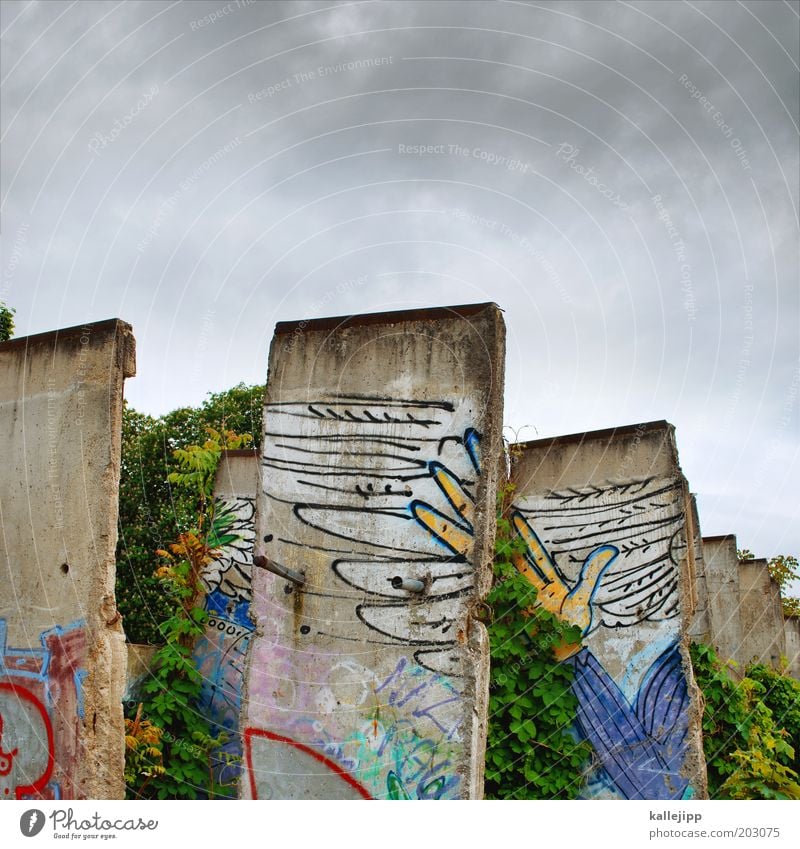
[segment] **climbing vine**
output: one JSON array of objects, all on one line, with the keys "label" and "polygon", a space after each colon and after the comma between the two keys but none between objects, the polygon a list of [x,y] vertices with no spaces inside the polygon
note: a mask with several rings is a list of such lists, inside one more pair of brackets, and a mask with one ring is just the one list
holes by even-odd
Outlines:
[{"label": "climbing vine", "polygon": [[[690,648],[695,677],[704,697],[705,707],[703,718],[703,744],[706,759],[710,797],[720,799],[800,799],[800,786],[797,773],[792,767],[795,757],[790,734],[779,722],[770,707],[767,687],[759,681],[778,673],[766,675],[761,667],[754,667],[755,677],[746,677],[737,683],[713,650],[708,645],[696,644]],[[784,696],[796,690],[790,684],[772,696],[773,704],[781,704]],[[789,707],[797,707],[796,695]]]},{"label": "climbing vine", "polygon": [[577,740],[572,730],[576,720],[577,700],[571,688],[574,672],[572,665],[556,661],[554,650],[561,646],[580,641],[581,630],[555,617],[537,602],[537,591],[514,565],[514,557],[525,554],[525,542],[515,533],[509,516],[515,486],[509,482],[499,492],[493,587],[487,599],[493,615],[488,626],[491,650],[489,721],[485,784],[485,797],[491,799],[574,799],[583,784],[583,770],[592,752],[588,743]]},{"label": "climbing vine", "polygon": [[179,469],[169,475],[170,482],[191,495],[198,508],[194,526],[180,534],[175,542],[156,552],[161,562],[155,574],[167,598],[172,613],[158,626],[162,644],[153,658],[151,676],[142,687],[144,698],[134,718],[126,723],[126,778],[131,798],[209,798],[230,796],[233,787],[216,782],[219,769],[230,758],[220,750],[228,740],[227,733],[216,731],[198,709],[203,677],[193,661],[194,642],[203,633],[207,615],[202,605],[204,594],[201,578],[204,568],[221,555],[229,515],[215,515],[213,492],[216,470],[224,450],[241,448],[251,440],[250,435],[207,427],[207,441],[174,451]]}]

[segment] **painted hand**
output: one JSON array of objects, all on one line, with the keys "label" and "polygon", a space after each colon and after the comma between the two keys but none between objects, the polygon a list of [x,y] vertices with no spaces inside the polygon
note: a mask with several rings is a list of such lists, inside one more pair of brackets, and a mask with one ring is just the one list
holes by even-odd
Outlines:
[{"label": "painted hand", "polygon": [[[589,631],[593,622],[593,602],[603,575],[620,553],[614,545],[603,545],[591,552],[584,561],[577,582],[572,586],[563,578],[555,562],[521,512],[516,510],[512,515],[512,522],[517,533],[525,543],[526,551],[514,557],[515,566],[537,588],[539,601],[548,610],[571,624],[579,626],[583,635]],[[419,523],[438,541],[455,554],[468,559],[472,544],[475,506],[473,497],[464,487],[461,480],[441,463],[431,462],[429,466],[431,475],[444,496],[449,512],[443,512],[425,502],[415,501],[410,505],[411,512]],[[476,473],[480,471],[478,456],[479,437],[474,431],[465,433],[464,444]],[[580,648],[580,643],[563,644],[555,650],[556,657],[563,660],[575,654]]]},{"label": "painted hand", "polygon": [[[475,504],[473,496],[466,489],[462,480],[440,462],[432,461],[427,464],[431,476],[443,494],[447,505],[453,511],[449,514],[440,511],[426,502],[415,500],[408,507],[417,521],[439,542],[455,554],[465,558],[469,557],[473,541]],[[468,429],[465,433],[462,441],[471,465],[476,474],[480,474],[479,448],[480,436],[474,429]]]},{"label": "painted hand", "polygon": [[[513,559],[517,568],[538,590],[538,600],[547,610],[571,624],[580,627],[583,636],[590,630],[594,618],[593,603],[602,577],[619,554],[619,549],[612,545],[603,545],[593,550],[584,560],[577,582],[571,587],[560,573],[554,560],[521,512],[515,511],[512,515],[512,523],[517,533],[526,544],[525,553],[514,555]],[[561,644],[554,652],[559,661],[570,657],[580,649],[580,643]]]}]

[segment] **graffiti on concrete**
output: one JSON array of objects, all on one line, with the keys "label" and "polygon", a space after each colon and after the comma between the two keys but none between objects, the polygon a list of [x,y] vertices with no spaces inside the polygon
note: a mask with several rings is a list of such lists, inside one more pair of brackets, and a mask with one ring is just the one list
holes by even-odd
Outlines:
[{"label": "graffiti on concrete", "polygon": [[[267,411],[272,421],[302,417],[331,419],[349,425],[315,434],[293,432],[291,426],[266,434],[275,441],[265,446],[263,465],[268,468],[266,496],[279,503],[283,473],[293,477],[291,488],[303,495],[290,508],[301,526],[324,533],[325,544],[309,544],[300,539],[280,538],[282,542],[330,553],[332,570],[344,587],[365,593],[368,600],[355,606],[355,614],[370,632],[366,642],[381,643],[387,638],[401,645],[416,645],[414,656],[421,665],[451,675],[459,675],[458,660],[448,650],[458,638],[452,628],[457,608],[452,601],[472,591],[472,570],[468,560],[472,533],[469,517],[474,505],[472,490],[477,482],[479,433],[467,426],[460,434],[437,435],[434,428],[453,418],[454,406],[448,402],[399,401],[368,405],[368,399],[339,400],[325,404],[283,405]],[[399,570],[407,577],[426,583],[425,606],[414,606],[407,591],[391,586]],[[448,517],[431,505],[443,502],[458,512]],[[461,495],[457,506],[453,503],[453,490],[457,486]],[[343,551],[338,540],[355,547]]]},{"label": "graffiti on concrete", "polygon": [[680,774],[687,754],[688,690],[677,642],[679,625],[678,574],[684,550],[682,484],[649,479],[549,492],[542,498],[524,497],[511,516],[516,533],[527,544],[524,553],[516,555],[515,565],[537,589],[539,601],[551,612],[582,629],[583,642],[559,647],[555,654],[576,669],[573,689],[579,701],[578,729],[592,744],[603,766],[600,773],[592,776],[586,795],[614,796],[632,799],[679,799],[692,792],[687,779]]},{"label": "graffiti on concrete", "polygon": [[588,649],[583,649],[573,657],[576,673],[573,689],[579,700],[578,722],[584,737],[589,740],[601,760],[605,774],[625,799],[681,799],[689,783],[681,773],[686,754],[685,746],[688,729],[688,693],[677,646],[673,643],[649,669],[632,705]]},{"label": "graffiti on concrete", "polygon": [[205,607],[208,617],[204,635],[197,640],[194,651],[195,661],[203,679],[200,709],[213,724],[215,732],[226,731],[229,739],[220,752],[214,780],[223,785],[231,784],[240,773],[239,760],[242,755],[242,745],[239,733],[239,720],[246,653],[253,626],[249,618],[254,534],[255,502],[254,497],[225,497],[215,499],[213,542],[221,547],[222,555],[207,566],[202,577],[206,591]]},{"label": "graffiti on concrete", "polygon": [[[254,535],[255,497],[219,497],[215,499],[213,544],[221,546],[222,554],[205,568],[202,578],[208,596],[213,596],[215,606],[224,600],[229,613],[235,611],[230,602],[237,604],[249,604],[251,596],[252,560]],[[233,616],[239,619],[238,612]]]},{"label": "graffiti on concrete", "polygon": [[7,622],[0,619],[0,799],[55,799],[75,796],[72,780],[78,757],[77,739],[79,722],[83,715],[82,682],[86,672],[83,668],[86,646],[85,628],[81,621],[64,628],[56,627],[40,634],[42,648],[28,649],[8,648],[6,640]]},{"label": "graffiti on concrete", "polygon": [[[322,565],[320,574],[300,590],[275,585],[294,598],[297,612],[314,600],[314,615],[299,615],[289,635],[266,601],[258,611],[267,638],[257,645],[251,668],[260,670],[251,683],[251,704],[259,703],[251,727],[263,742],[269,733],[301,743],[334,763],[375,798],[456,798],[461,780],[455,768],[463,748],[460,731],[464,700],[460,688],[462,656],[457,649],[466,640],[457,623],[473,587],[471,556],[480,437],[472,426],[476,406],[442,400],[387,399],[365,396],[339,397],[307,403],[268,404],[262,460],[264,494],[268,516],[267,556],[276,545],[302,551],[301,557]],[[417,594],[397,585],[398,578],[420,583],[425,592]],[[262,773],[255,753],[251,769]],[[329,646],[322,654],[312,646]]]},{"label": "graffiti on concrete", "polygon": [[[306,664],[304,678],[292,677],[292,654],[273,646],[273,659],[283,658],[264,680],[264,715],[280,723],[281,734],[309,745],[364,787],[374,798],[394,798],[393,793],[404,792],[395,798],[450,798],[457,796],[460,779],[454,770],[460,743],[461,717],[453,712],[461,701],[461,694],[444,676],[434,673],[402,656],[386,678],[378,678],[374,671],[346,657]],[[258,784],[260,798],[286,790],[269,777],[270,770],[251,752],[249,771],[260,775],[250,778],[251,789]],[[352,724],[344,729],[331,721],[336,710],[346,706],[352,717]],[[270,730],[250,728],[250,734],[276,733]]]},{"label": "graffiti on concrete", "polygon": [[20,685],[0,682],[0,792],[3,798],[25,799],[30,798],[41,798],[53,773],[55,755],[52,724],[43,703],[28,689]]},{"label": "graffiti on concrete", "polygon": [[[324,796],[330,799],[371,799],[369,792],[333,761],[309,746],[281,735],[255,729],[245,729],[244,736],[246,761],[253,799],[266,799],[281,798],[291,791],[290,781],[298,769],[315,776]],[[279,785],[286,783],[285,789]]]},{"label": "graffiti on concrete", "polygon": [[[546,590],[550,585],[567,586],[580,581],[582,576],[574,574],[591,561],[590,574],[594,576],[598,560],[613,555],[619,562],[606,574],[589,601],[595,614],[591,628],[632,626],[644,621],[657,621],[678,617],[678,563],[682,555],[683,535],[682,492],[680,483],[666,483],[651,478],[641,481],[550,493],[535,509],[519,509],[514,517],[516,529],[529,545],[529,578]],[[534,515],[539,536],[526,520]]]}]

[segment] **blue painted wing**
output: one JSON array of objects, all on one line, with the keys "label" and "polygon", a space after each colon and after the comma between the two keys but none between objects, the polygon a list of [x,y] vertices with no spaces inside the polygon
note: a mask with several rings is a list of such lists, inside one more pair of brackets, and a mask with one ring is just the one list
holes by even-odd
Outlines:
[{"label": "blue painted wing", "polygon": [[660,744],[662,756],[677,784],[679,772],[683,764],[688,726],[688,692],[680,654],[677,645],[673,644],[651,666],[639,690],[635,705],[635,710],[647,734]]},{"label": "blue painted wing", "polygon": [[[637,708],[631,706],[615,683],[588,649],[582,649],[571,661],[575,667],[574,691],[579,703],[577,717],[581,730],[598,755],[606,772],[621,794],[627,799],[679,799],[688,782],[678,774],[677,768],[682,762],[682,746],[675,743],[685,737],[685,727],[681,728],[681,718],[686,715],[677,708],[677,700],[666,701],[665,694],[680,691],[674,676],[682,673],[679,662],[677,668],[667,652],[651,667],[637,699]],[[650,729],[663,729],[662,739],[651,735]]]}]

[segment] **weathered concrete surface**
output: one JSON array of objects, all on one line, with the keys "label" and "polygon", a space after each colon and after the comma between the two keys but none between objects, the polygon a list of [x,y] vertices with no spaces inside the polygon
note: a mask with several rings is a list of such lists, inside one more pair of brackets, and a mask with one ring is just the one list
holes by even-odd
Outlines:
[{"label": "weathered concrete surface", "polygon": [[539,590],[539,600],[551,611],[583,629],[583,642],[569,648],[566,662],[574,665],[579,729],[593,747],[598,758],[588,770],[584,796],[590,798],[676,799],[707,796],[700,730],[701,708],[688,654],[688,634],[694,618],[695,541],[699,531],[693,526],[691,499],[678,463],[673,428],[664,421],[526,443],[513,448],[512,480],[516,484],[514,526],[527,545],[527,553],[517,565]]},{"label": "weathered concrete surface", "polygon": [[0,343],[0,527],[0,706],[1,748],[12,764],[0,774],[0,798],[122,798],[124,751],[122,698],[125,682],[126,650],[114,593],[123,380],[135,373],[135,348],[130,326],[118,319]]},{"label": "weathered concrete surface", "polygon": [[800,617],[786,617],[784,620],[784,631],[786,658],[788,662],[787,673],[797,680],[800,680]]},{"label": "weathered concrete surface", "polygon": [[732,671],[739,675],[743,674],[742,633],[740,614],[741,599],[739,581],[739,564],[737,552],[737,542],[734,534],[704,537],[702,541],[706,570],[711,628],[711,643],[722,661],[728,663]]},{"label": "weathered concrete surface", "polygon": [[224,543],[222,556],[209,565],[203,576],[206,591],[205,608],[209,616],[204,635],[196,643],[194,653],[196,665],[203,677],[200,711],[211,721],[213,733],[226,732],[229,740],[223,747],[223,753],[231,758],[220,757],[216,769],[216,782],[220,785],[231,785],[238,779],[243,751],[239,729],[245,661],[253,625],[249,614],[252,595],[253,548],[255,529],[255,507],[260,468],[259,457],[255,450],[226,451],[217,472],[214,494],[215,502],[215,524]]},{"label": "weathered concrete surface", "polygon": [[744,666],[756,660],[779,669],[782,657],[786,655],[783,612],[779,586],[770,574],[766,559],[752,559],[739,562],[740,615],[741,637],[740,659]]},{"label": "weathered concrete surface", "polygon": [[690,494],[691,509],[687,516],[687,531],[691,530],[694,549],[694,560],[688,559],[689,567],[694,570],[694,574],[690,578],[693,590],[693,602],[694,614],[688,630],[688,636],[691,642],[710,643],[712,631],[707,569],[704,556],[703,540],[701,536],[699,518],[695,494]]},{"label": "weathered concrete surface", "polygon": [[[485,305],[279,324],[271,347],[256,538],[268,558],[305,575],[301,588],[260,568],[254,574],[252,611],[258,628],[249,653],[243,726],[247,780],[242,782],[242,795],[249,798],[474,798],[482,795],[488,688],[488,643],[485,628],[472,617],[473,608],[490,584],[502,423],[504,328],[497,306]],[[395,579],[421,581],[422,593],[395,586]]]}]

